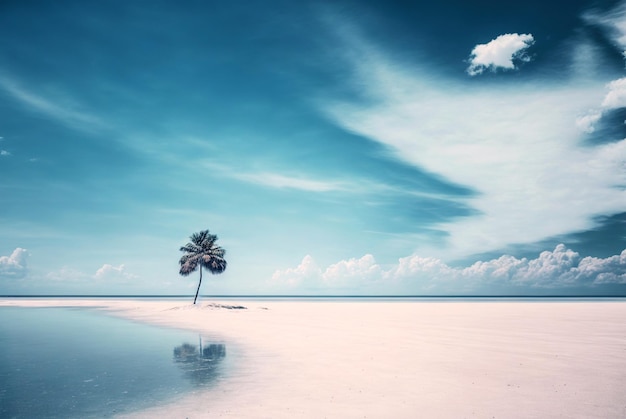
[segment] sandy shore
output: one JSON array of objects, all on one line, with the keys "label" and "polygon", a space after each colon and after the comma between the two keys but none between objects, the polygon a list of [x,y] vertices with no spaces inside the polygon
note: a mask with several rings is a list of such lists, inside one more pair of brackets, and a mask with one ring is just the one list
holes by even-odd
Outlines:
[{"label": "sandy shore", "polygon": [[[239,348],[242,358],[233,372],[214,388],[193,394],[175,403],[136,413],[134,417],[192,418],[217,417],[248,418],[552,418],[625,418],[626,411],[626,302],[367,302],[205,301],[194,307],[187,301],[71,300],[6,300],[0,305],[55,306],[98,306],[112,314],[144,322],[187,329],[221,337]],[[246,306],[246,310],[217,307],[209,303]]]}]

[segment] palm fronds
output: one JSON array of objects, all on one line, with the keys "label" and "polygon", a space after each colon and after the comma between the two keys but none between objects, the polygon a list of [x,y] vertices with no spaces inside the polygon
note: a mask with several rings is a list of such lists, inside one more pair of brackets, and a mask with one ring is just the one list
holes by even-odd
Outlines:
[{"label": "palm fronds", "polygon": [[194,302],[196,301],[202,278],[202,268],[204,267],[214,274],[218,274],[224,272],[227,266],[227,262],[224,258],[225,254],[225,250],[216,244],[218,237],[207,230],[204,230],[190,235],[190,242],[180,248],[180,251],[186,253],[179,259],[180,269],[179,273],[185,277],[200,267],[200,281]]}]

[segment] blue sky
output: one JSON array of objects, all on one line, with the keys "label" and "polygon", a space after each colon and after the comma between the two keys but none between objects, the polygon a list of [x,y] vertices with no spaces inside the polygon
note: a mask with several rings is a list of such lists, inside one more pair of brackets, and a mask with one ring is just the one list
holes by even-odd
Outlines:
[{"label": "blue sky", "polygon": [[626,294],[626,3],[613,1],[441,2],[362,1],[290,2],[115,1],[91,2],[68,0],[56,2],[3,2],[0,13],[0,294],[192,294],[197,276],[178,276],[179,249],[193,232],[209,228],[227,251],[228,270],[203,284],[205,294]]}]

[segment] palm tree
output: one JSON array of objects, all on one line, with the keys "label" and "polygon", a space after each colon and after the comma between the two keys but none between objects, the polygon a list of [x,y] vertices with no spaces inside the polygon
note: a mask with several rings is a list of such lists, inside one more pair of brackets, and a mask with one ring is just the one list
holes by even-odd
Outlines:
[{"label": "palm tree", "polygon": [[215,244],[218,238],[215,234],[210,234],[209,229],[190,235],[190,242],[180,248],[180,251],[185,252],[179,262],[181,267],[179,273],[184,276],[187,276],[199,267],[200,269],[200,278],[194,301],[195,305],[202,280],[202,267],[208,269],[211,273],[216,274],[222,273],[227,268],[227,263],[224,258],[225,250]]}]

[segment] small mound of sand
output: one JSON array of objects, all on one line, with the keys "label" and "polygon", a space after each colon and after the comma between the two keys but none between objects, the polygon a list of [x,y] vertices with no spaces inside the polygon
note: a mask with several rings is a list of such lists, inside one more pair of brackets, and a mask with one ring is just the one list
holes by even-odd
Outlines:
[{"label": "small mound of sand", "polygon": [[210,303],[206,305],[205,304],[204,308],[212,308],[210,309],[216,308],[220,309],[239,310],[245,310],[248,308],[247,307],[240,305],[230,305],[214,303]]},{"label": "small mound of sand", "polygon": [[240,310],[247,310],[247,307],[240,305],[233,305],[214,303],[209,303],[201,306],[200,304],[196,305],[192,304],[181,306],[172,307],[165,310],[166,311],[186,310],[209,309],[217,309]]}]

